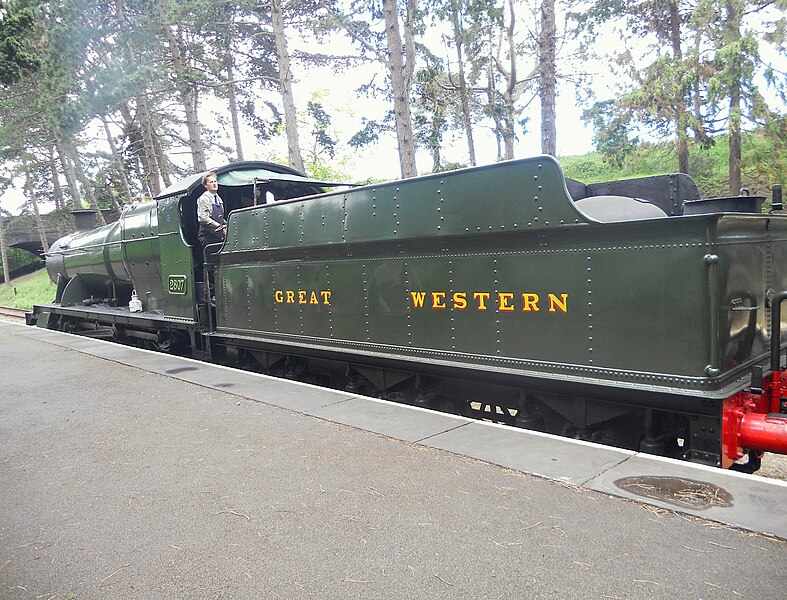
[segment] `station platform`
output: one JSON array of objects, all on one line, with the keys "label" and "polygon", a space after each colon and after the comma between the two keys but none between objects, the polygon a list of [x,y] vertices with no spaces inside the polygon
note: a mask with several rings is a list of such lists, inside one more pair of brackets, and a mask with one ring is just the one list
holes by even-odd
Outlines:
[{"label": "station platform", "polygon": [[781,597],[787,587],[787,483],[492,424],[86,338],[0,321],[0,598],[698,598]]}]

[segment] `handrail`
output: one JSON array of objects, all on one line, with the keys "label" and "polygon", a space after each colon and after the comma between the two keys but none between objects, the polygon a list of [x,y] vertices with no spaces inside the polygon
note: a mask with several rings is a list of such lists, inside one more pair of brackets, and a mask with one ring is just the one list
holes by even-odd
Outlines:
[{"label": "handrail", "polygon": [[780,369],[781,324],[781,304],[787,297],[787,291],[782,291],[774,296],[771,301],[771,370],[775,372]]}]

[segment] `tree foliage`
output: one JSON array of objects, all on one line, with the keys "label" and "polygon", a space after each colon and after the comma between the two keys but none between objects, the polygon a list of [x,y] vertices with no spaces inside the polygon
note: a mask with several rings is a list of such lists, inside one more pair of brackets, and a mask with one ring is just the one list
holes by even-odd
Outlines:
[{"label": "tree foliage", "polygon": [[[783,103],[785,99],[785,75],[764,61],[760,49],[760,43],[770,44],[776,52],[784,53],[785,1],[757,0],[748,3],[741,0],[650,0],[643,2],[628,0],[598,0],[588,12],[577,19],[591,31],[601,24],[619,23],[636,36],[628,42],[629,49],[616,57],[632,84],[624,88],[607,108],[619,116],[626,115],[661,139],[673,138],[679,171],[690,173],[689,142],[707,149],[722,132],[726,133],[729,154],[728,193],[738,193],[742,180],[742,132],[747,127],[760,128],[779,120],[779,113],[769,106],[762,91],[763,84],[771,86]],[[626,146],[608,142],[621,136],[611,129],[620,126],[618,117],[605,121],[595,118],[597,148],[612,156],[623,157],[616,149]]]},{"label": "tree foliage", "polygon": [[[696,148],[708,150],[715,140],[723,140],[729,159],[728,187],[735,188],[744,178],[783,172],[785,75],[765,57],[785,53],[785,0],[596,0],[579,12],[576,0],[232,0],[220,3],[197,0],[0,0],[0,176],[27,184],[27,212],[47,201],[59,209],[87,206],[116,207],[138,194],[154,195],[183,174],[223,161],[248,159],[255,146],[265,159],[276,155],[311,174],[337,173],[351,151],[391,138],[397,141],[402,176],[415,175],[417,153],[431,157],[431,171],[441,171],[456,160],[471,164],[515,157],[529,128],[542,128],[542,152],[555,153],[562,125],[555,100],[583,75],[570,60],[572,49],[586,53],[600,33],[616,25],[629,52],[620,53],[617,74],[622,85],[614,97],[595,99],[585,114],[596,130],[595,142],[613,165],[624,166],[645,134],[671,140],[679,170],[697,169]],[[357,92],[359,99],[374,95],[380,108],[355,115],[357,133],[348,136],[336,125],[339,111],[329,95],[347,73],[362,69],[369,76]],[[307,96],[300,84],[326,72],[325,95]],[[490,131],[498,147],[480,151],[477,139]],[[571,46],[571,33],[585,31],[585,48]],[[756,153],[747,146],[755,129],[763,137]]]},{"label": "tree foliage", "polygon": [[40,68],[40,60],[31,46],[33,40],[34,18],[34,11],[29,7],[21,6],[7,2],[0,2],[0,67],[0,85],[9,86],[17,82],[24,76],[33,73]]}]

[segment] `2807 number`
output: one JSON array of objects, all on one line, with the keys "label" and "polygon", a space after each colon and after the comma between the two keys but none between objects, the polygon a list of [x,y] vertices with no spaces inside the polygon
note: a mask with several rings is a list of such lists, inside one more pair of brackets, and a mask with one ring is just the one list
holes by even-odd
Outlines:
[{"label": "2807 number", "polygon": [[175,294],[186,295],[186,289],[187,277],[184,275],[170,275],[168,279],[168,290],[170,294]]}]

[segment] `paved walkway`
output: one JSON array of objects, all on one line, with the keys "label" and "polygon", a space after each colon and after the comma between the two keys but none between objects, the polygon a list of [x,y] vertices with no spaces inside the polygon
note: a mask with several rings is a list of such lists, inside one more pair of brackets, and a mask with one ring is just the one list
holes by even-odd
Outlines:
[{"label": "paved walkway", "polygon": [[[475,423],[452,417],[101,342],[0,322],[0,372],[5,388],[0,404],[0,598],[637,598],[778,598],[787,590],[786,542],[717,523],[721,504],[747,505],[772,532],[785,531],[786,486],[754,477],[696,469],[680,472],[673,461],[651,461],[639,455]],[[710,515],[713,522],[666,509],[669,503],[633,501],[594,491],[608,485],[615,494],[626,494],[614,484],[625,472],[686,478],[724,491],[718,502],[692,512]],[[524,474],[521,470],[541,473],[554,464],[562,482]]]}]

